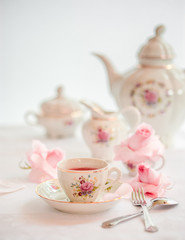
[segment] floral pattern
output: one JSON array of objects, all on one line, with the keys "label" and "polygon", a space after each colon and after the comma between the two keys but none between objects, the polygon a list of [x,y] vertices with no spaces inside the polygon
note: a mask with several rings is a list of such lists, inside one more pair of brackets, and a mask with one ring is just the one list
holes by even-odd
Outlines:
[{"label": "floral pattern", "polygon": [[112,132],[111,131],[107,129],[102,127],[98,127],[96,131],[92,133],[95,134],[96,139],[95,140],[96,144],[97,143],[107,144],[115,138],[112,136]]},{"label": "floral pattern", "polygon": [[95,190],[99,188],[99,186],[95,186],[97,182],[97,178],[96,177],[92,178],[91,177],[89,174],[87,178],[86,178],[83,176],[82,176],[77,179],[78,178],[74,178],[75,182],[76,183],[72,183],[71,186],[73,189],[73,196],[76,197],[82,197],[84,200],[88,198],[92,198],[95,191]]},{"label": "floral pattern", "polygon": [[[106,191],[104,192],[110,192],[112,188],[112,185],[110,186],[104,190]],[[107,185],[111,183],[108,181],[104,184]]]},{"label": "floral pattern", "polygon": [[59,187],[59,186],[54,183],[53,183],[50,185],[52,189],[57,190],[61,189]]},{"label": "floral pattern", "polygon": [[153,118],[160,114],[164,114],[167,110],[171,104],[172,102],[171,93],[170,95],[171,90],[167,88],[165,84],[154,80],[146,80],[148,81],[140,82],[136,83],[136,84],[133,88],[130,93],[130,96],[132,101],[132,105],[138,108],[143,116],[145,116],[149,118]]},{"label": "floral pattern", "polygon": [[98,139],[98,142],[108,142],[110,138],[110,134],[109,133],[105,131],[100,128],[99,127],[97,135]]},{"label": "floral pattern", "polygon": [[143,96],[146,103],[147,104],[149,105],[156,104],[162,100],[160,99],[157,92],[153,90],[145,89],[147,90],[144,90]]}]

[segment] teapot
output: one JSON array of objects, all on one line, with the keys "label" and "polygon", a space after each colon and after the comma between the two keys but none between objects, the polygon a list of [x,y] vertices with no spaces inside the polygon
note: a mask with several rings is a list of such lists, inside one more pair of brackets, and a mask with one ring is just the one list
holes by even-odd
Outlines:
[{"label": "teapot", "polygon": [[109,78],[111,91],[115,99],[117,104],[120,109],[127,106],[131,105],[137,108],[140,112],[142,117],[142,121],[146,122],[152,125],[163,142],[166,146],[170,146],[173,142],[174,135],[183,123],[185,116],[185,109],[184,105],[185,101],[185,72],[177,68],[173,63],[174,53],[171,47],[163,38],[163,34],[165,30],[165,26],[161,25],[156,28],[154,37],[150,38],[146,44],[141,49],[138,54],[139,62],[138,66],[123,75],[116,73],[109,60],[102,55],[94,54],[103,61],[107,69]]},{"label": "teapot", "polygon": [[27,124],[32,125],[42,125],[45,129],[48,137],[51,138],[56,138],[73,136],[77,127],[81,121],[82,120],[83,112],[81,106],[78,102],[76,102],[73,100],[68,99],[63,95],[62,90],[63,92],[62,87],[58,87],[57,90],[57,96],[54,98],[48,101],[43,102],[41,105],[41,109],[40,113],[36,113],[32,111],[27,112],[25,115],[25,120]]},{"label": "teapot", "polygon": [[81,101],[81,103],[87,107],[91,112],[91,118],[87,120],[84,124],[82,128],[82,134],[86,143],[90,149],[92,154],[92,157],[96,158],[100,158],[105,160],[110,163],[114,157],[114,146],[121,143],[125,139],[127,138],[129,133],[134,130],[136,126],[140,123],[141,117],[140,113],[134,106],[130,106],[118,112],[109,112],[105,111],[100,107],[96,104],[86,101]]}]

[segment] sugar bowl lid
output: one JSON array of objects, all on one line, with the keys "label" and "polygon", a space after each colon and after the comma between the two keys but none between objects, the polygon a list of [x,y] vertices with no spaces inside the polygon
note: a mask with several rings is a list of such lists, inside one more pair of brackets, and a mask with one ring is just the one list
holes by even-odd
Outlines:
[{"label": "sugar bowl lid", "polygon": [[76,116],[80,114],[81,114],[81,107],[79,103],[72,100],[68,99],[63,96],[63,89],[61,86],[57,88],[57,95],[55,98],[48,101],[42,103],[41,107],[42,113],[43,116],[48,117],[59,117]]},{"label": "sugar bowl lid", "polygon": [[172,60],[174,57],[174,53],[172,47],[164,40],[162,36],[165,31],[165,26],[161,25],[160,25],[156,28],[155,32],[155,36],[149,39],[147,43],[142,47],[138,55],[140,60],[145,59],[153,59],[168,60]]}]

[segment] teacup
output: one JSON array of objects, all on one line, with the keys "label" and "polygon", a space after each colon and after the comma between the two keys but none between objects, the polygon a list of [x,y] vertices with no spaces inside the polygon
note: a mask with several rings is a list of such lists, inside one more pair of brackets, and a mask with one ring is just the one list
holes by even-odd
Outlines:
[{"label": "teacup", "polygon": [[134,164],[133,162],[129,162],[129,161],[126,163],[124,163],[129,172],[129,175],[132,177],[136,176],[137,172],[137,169],[138,165],[143,164],[147,163],[145,164],[149,165],[156,170],[160,170],[164,165],[165,164],[165,160],[164,156],[161,155],[160,157],[160,161],[159,159],[158,163],[150,160],[151,159],[146,160],[146,161],[139,164]]},{"label": "teacup", "polygon": [[109,169],[109,164],[105,161],[101,159],[91,158],[76,158],[72,159],[61,161],[57,164],[57,169],[58,179],[61,186],[70,200],[73,202],[94,202],[101,193],[111,185],[106,183],[112,172],[116,172],[116,179],[110,184],[112,184],[116,181],[120,180],[121,176],[121,171],[117,168],[113,167]]}]

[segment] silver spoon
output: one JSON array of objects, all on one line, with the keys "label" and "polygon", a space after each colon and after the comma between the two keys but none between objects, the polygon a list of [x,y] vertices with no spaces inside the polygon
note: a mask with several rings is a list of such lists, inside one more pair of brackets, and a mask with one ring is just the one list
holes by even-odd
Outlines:
[{"label": "silver spoon", "polygon": [[[130,219],[134,218],[143,214],[143,211],[141,211],[136,213],[123,216],[112,219],[102,223],[102,227],[105,228],[110,228],[122,222],[124,222]],[[149,210],[153,208],[153,207],[160,206],[172,206],[179,205],[177,204],[179,203],[174,200],[166,198],[160,197],[162,198],[159,198],[151,199],[151,203],[148,207]]]}]

